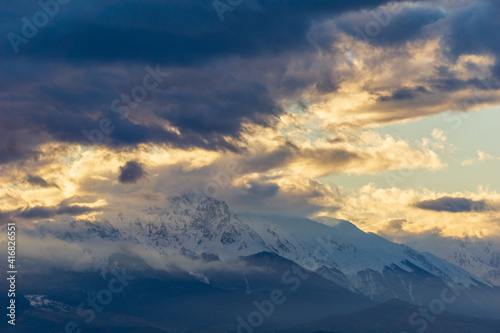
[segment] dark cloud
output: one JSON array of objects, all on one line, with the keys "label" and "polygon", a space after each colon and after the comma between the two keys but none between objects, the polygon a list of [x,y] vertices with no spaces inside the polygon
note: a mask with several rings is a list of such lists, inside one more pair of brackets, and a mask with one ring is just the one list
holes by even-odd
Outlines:
[{"label": "dark cloud", "polygon": [[[17,131],[26,130],[32,142],[44,143],[49,139],[62,142],[101,144],[118,149],[145,143],[163,144],[181,148],[199,147],[214,150],[235,150],[233,143],[240,139],[246,123],[273,126],[275,116],[281,114],[280,101],[299,94],[305,89],[313,87],[321,94],[337,90],[343,79],[327,68],[319,73],[288,73],[287,64],[298,59],[307,61],[321,49],[331,50],[331,44],[340,30],[353,35],[354,29],[374,20],[371,10],[389,1],[383,0],[311,0],[266,0],[244,1],[230,12],[225,12],[222,23],[211,1],[194,0],[144,1],[93,0],[84,2],[70,1],[27,43],[19,46],[19,53],[15,54],[7,37],[1,40],[0,85],[0,102],[3,110],[0,116],[0,137],[8,137]],[[389,23],[372,42],[384,46],[404,45],[406,41],[436,36],[437,32],[428,32],[438,22],[447,21],[439,26],[445,35],[443,42],[450,51],[450,57],[480,51],[498,55],[500,50],[496,30],[498,6],[495,2],[483,0],[452,13],[432,5],[410,6],[397,15],[392,15]],[[125,117],[110,110],[111,103],[142,83],[146,67],[158,65],[173,75],[167,78]],[[36,2],[22,0],[0,6],[0,34],[21,33],[22,17],[32,17],[40,8]],[[0,164],[37,157],[37,146],[31,144],[20,147],[12,140],[0,146]],[[439,78],[427,83],[433,89],[451,91],[478,83],[463,82],[437,69]],[[399,101],[417,97],[425,92],[416,89],[402,88],[380,99]],[[108,134],[100,128],[104,118],[113,129]],[[320,23],[333,20],[338,23],[336,27]],[[174,126],[178,131],[168,130],[166,125]]]},{"label": "dark cloud", "polygon": [[[166,99],[174,102],[172,107],[164,111],[161,116],[168,120],[184,132],[194,132],[203,135],[209,135],[212,133],[235,135],[240,129],[243,118],[249,117],[253,118],[254,123],[264,123],[264,119],[259,119],[259,113],[263,116],[267,114],[272,114],[278,107],[271,98],[265,86],[258,84],[244,84],[232,82],[220,90],[213,91],[212,95],[206,95],[197,91],[172,93],[167,95]],[[183,103],[174,103],[177,101],[183,101]]]},{"label": "dark cloud", "polygon": [[255,182],[249,182],[250,188],[247,189],[248,193],[255,196],[262,197],[271,197],[275,196],[278,192],[280,188],[277,184],[266,184]]},{"label": "dark cloud", "polygon": [[36,186],[45,187],[49,187],[49,185],[42,177],[34,175],[28,175],[27,179],[25,180],[30,184]]},{"label": "dark cloud", "polygon": [[384,96],[380,97],[381,102],[382,101],[395,101],[410,100],[415,98],[422,94],[426,93],[428,92],[426,88],[421,86],[414,88],[408,88],[406,87],[398,89],[391,94],[393,95],[388,96]]},{"label": "dark cloud", "polygon": [[375,38],[375,41],[379,44],[385,45],[405,43],[410,40],[420,39],[424,39],[428,38],[428,35],[424,28],[447,16],[441,8],[420,8],[405,8],[401,13],[394,15],[388,26],[382,29],[379,38]]},{"label": "dark cloud", "polygon": [[354,37],[355,39],[367,42],[373,45],[393,46],[403,44],[410,40],[425,39],[429,36],[424,32],[424,28],[447,16],[440,8],[414,7],[394,7],[380,8],[373,11],[364,11],[357,13],[353,13],[346,15],[338,21],[337,26],[340,30]]},{"label": "dark cloud", "polygon": [[395,231],[398,230],[402,230],[403,226],[408,223],[407,219],[392,219],[388,221],[387,227],[391,230]]},{"label": "dark cloud", "polygon": [[457,10],[450,20],[447,29],[444,41],[448,49],[448,53],[451,57],[456,58],[463,54],[469,54],[488,53],[498,55],[500,54],[500,36],[495,32],[498,27],[498,18],[500,14],[500,2],[493,0],[482,0],[471,2],[466,6]]},{"label": "dark cloud", "polygon": [[15,213],[17,217],[28,219],[40,219],[49,218],[53,217],[57,215],[70,215],[72,216],[92,212],[97,210],[94,208],[82,205],[68,205],[62,204],[58,206],[52,206],[46,207],[42,206],[34,207],[27,207]]},{"label": "dark cloud", "polygon": [[421,209],[442,212],[450,212],[454,213],[465,212],[482,212],[487,211],[492,209],[484,200],[480,200],[476,201],[470,199],[464,198],[443,197],[438,199],[422,201],[415,204],[415,206]]},{"label": "dark cloud", "polygon": [[[278,78],[287,58],[281,60],[281,65],[265,63],[272,57],[286,57],[314,51],[316,45],[309,40],[308,33],[314,21],[336,16],[347,11],[378,6],[387,0],[335,1],[263,1],[244,1],[226,14],[222,23],[211,1],[193,0],[152,1],[126,0],[103,0],[82,2],[72,1],[59,7],[59,12],[26,43],[19,45],[19,54],[15,53],[8,38],[3,38],[0,43],[2,57],[0,89],[9,93],[1,94],[0,137],[7,137],[16,131],[27,130],[30,138],[40,143],[42,135],[48,135],[52,140],[71,143],[91,142],[117,148],[145,143],[166,144],[182,148],[199,147],[213,150],[234,148],[226,138],[240,138],[244,122],[272,126],[272,118],[281,111],[268,83],[269,75],[261,75],[248,80],[242,79],[253,73],[274,73]],[[174,73],[124,119],[110,111],[110,103],[143,82],[144,67],[158,65]],[[22,17],[32,18],[42,8],[35,2],[22,0],[12,4],[0,4],[1,33],[4,37],[9,33],[21,34]],[[36,146],[21,150],[15,147],[1,145],[0,150],[0,163],[36,157]],[[298,77],[288,77],[275,84],[282,91],[299,90],[315,82]],[[239,68],[225,64],[225,59],[254,60],[254,66],[238,76],[232,76]],[[326,74],[316,85],[320,91],[334,91],[339,83]],[[104,118],[111,120],[112,132],[104,133],[99,127]],[[167,131],[165,124],[176,126],[180,132]]]},{"label": "dark cloud", "polygon": [[[500,7],[500,3],[495,0],[482,0],[471,2],[455,11],[454,15],[449,18],[442,41],[443,47],[450,59],[455,60],[462,55],[473,54],[493,55],[495,59],[495,64],[492,72],[492,76],[488,79],[491,85],[488,89],[497,89],[500,85],[500,36],[497,32],[499,27]],[[483,89],[485,84],[478,84],[474,86],[479,89]]]},{"label": "dark cloud", "polygon": [[58,188],[58,186],[56,184],[47,182],[46,180],[39,176],[33,175],[28,175],[26,179],[26,182],[33,186],[36,186],[45,188],[54,187]]},{"label": "dark cloud", "polygon": [[[0,165],[9,163],[14,162],[21,162],[28,159],[35,159],[39,156],[40,152],[36,149],[34,143],[25,144],[23,142],[27,135],[22,135],[13,131],[2,129],[0,124],[0,138],[3,138],[3,141],[0,141]],[[0,113],[0,122],[3,118]]]},{"label": "dark cloud", "polygon": [[[113,71],[123,71],[118,67],[96,71],[91,69],[82,77],[71,67],[64,68],[67,72],[44,73],[46,80],[41,80],[33,86],[20,87],[2,100],[6,107],[0,118],[0,136],[12,137],[14,132],[29,129],[27,137],[38,137],[47,132],[54,141],[105,145],[116,148],[144,143],[167,144],[181,148],[200,147],[212,150],[235,148],[228,142],[227,137],[239,138],[244,121],[266,126],[272,124],[274,117],[282,112],[266,85],[255,80],[245,81],[244,73],[239,73],[238,78],[227,72],[222,64],[215,69],[202,69],[198,71],[186,69],[173,69],[172,75],[147,96],[144,101],[128,106],[121,96],[131,95],[134,87],[141,87],[144,77],[148,73],[144,66],[135,66],[117,76]],[[0,148],[0,162],[7,162],[28,156],[29,151],[20,150],[19,143],[12,138]],[[56,78],[64,75],[76,77],[64,86],[55,85],[48,79],[51,75]],[[166,124],[176,126],[180,132],[174,132],[166,129]],[[120,102],[116,105],[120,112],[113,112],[112,104],[115,100]],[[20,100],[23,95],[34,96],[27,100]],[[168,70],[158,67],[163,72]],[[17,96],[12,102],[12,95]],[[102,78],[103,82],[96,84]]]},{"label": "dark cloud", "polygon": [[[287,216],[309,216],[322,211],[334,212],[341,208],[339,205],[342,200],[334,185],[334,191],[320,183],[316,181],[312,180],[289,187],[285,186],[282,188],[274,182],[278,180],[273,177],[262,177],[257,180],[252,181],[239,187],[232,188],[228,188],[226,192],[221,194],[220,198],[224,200],[237,210],[242,211],[246,211],[259,214],[273,214]],[[321,204],[317,201],[329,202],[326,204]],[[330,200],[335,198],[335,203]]]},{"label": "dark cloud", "polygon": [[118,178],[121,183],[134,183],[134,184],[140,179],[146,175],[146,173],[144,170],[143,165],[136,161],[128,161],[124,166],[120,167],[120,173],[119,178]]},{"label": "dark cloud", "polygon": [[24,209],[18,214],[19,217],[24,218],[30,219],[35,218],[47,218],[55,216],[57,211],[57,208],[51,207],[28,207]]},{"label": "dark cloud", "polygon": [[6,225],[8,223],[13,222],[12,218],[13,216],[12,212],[8,212],[0,211],[0,226]]},{"label": "dark cloud", "polygon": [[[26,45],[20,45],[20,54],[29,56],[59,58],[74,61],[136,61],[169,64],[191,65],[218,57],[230,55],[252,56],[264,52],[279,52],[307,46],[307,33],[312,21],[326,16],[339,14],[346,11],[383,4],[387,0],[333,1],[316,0],[312,1],[291,0],[284,4],[280,1],[259,0],[250,2],[244,1],[231,12],[226,12],[222,23],[211,1],[195,0],[147,1],[131,0],[127,1],[103,0],[83,3],[71,2],[61,8],[61,13],[46,26]],[[19,19],[41,9],[31,2],[21,1],[16,7],[7,9],[9,13],[5,26],[11,31],[20,33],[22,23]],[[2,46],[6,54],[15,54],[9,41],[5,39]]]}]

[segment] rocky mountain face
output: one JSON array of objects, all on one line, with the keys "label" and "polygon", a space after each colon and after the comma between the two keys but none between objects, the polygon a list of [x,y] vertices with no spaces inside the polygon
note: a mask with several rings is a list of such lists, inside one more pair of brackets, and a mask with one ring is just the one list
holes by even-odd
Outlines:
[{"label": "rocky mountain face", "polygon": [[216,255],[221,258],[230,258],[239,255],[247,255],[268,250],[263,240],[248,224],[243,222],[235,213],[230,210],[226,203],[212,198],[207,198],[198,203],[193,203],[189,197],[179,197],[171,199],[170,207],[164,208],[155,207],[146,209],[141,217],[127,226],[122,227],[120,231],[125,239],[148,247],[164,254],[180,254],[195,259],[204,256]]}]

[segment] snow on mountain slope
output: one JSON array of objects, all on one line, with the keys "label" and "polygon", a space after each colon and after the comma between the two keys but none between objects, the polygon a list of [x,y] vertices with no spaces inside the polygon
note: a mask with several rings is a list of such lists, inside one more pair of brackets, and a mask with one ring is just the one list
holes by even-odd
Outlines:
[{"label": "snow on mountain slope", "polygon": [[[249,224],[265,239],[268,246],[273,248],[276,253],[305,267],[316,271],[322,267],[342,272],[351,282],[359,278],[359,273],[365,271],[381,274],[387,269],[398,268],[411,273],[415,266],[440,278],[446,283],[459,283],[465,286],[475,285],[479,279],[462,269],[430,254],[421,253],[407,246],[391,242],[374,234],[368,234],[362,231],[347,221],[332,219],[323,219],[322,223],[300,218],[280,217],[258,217],[246,215],[242,217]],[[279,241],[280,247],[272,246]],[[271,229],[273,235],[269,234]]]},{"label": "snow on mountain slope", "polygon": [[67,305],[63,303],[56,301],[48,299],[45,295],[25,295],[24,297],[29,301],[30,305],[30,306],[46,310],[47,311],[61,311],[66,312],[70,311],[70,307]]},{"label": "snow on mountain slope", "polygon": [[438,235],[431,235],[424,238],[407,242],[407,245],[421,251],[427,251],[460,267],[494,285],[500,286],[500,241],[466,238],[462,239],[454,238],[445,238]]},{"label": "snow on mountain slope", "polygon": [[317,270],[322,267],[339,271],[353,280],[360,271],[369,270],[380,273],[390,267],[396,266],[408,272],[413,271],[414,265],[439,277],[449,283],[454,282],[468,286],[476,283],[475,278],[465,271],[429,254],[422,254],[404,245],[396,244],[374,234],[365,233],[347,221],[332,219],[325,220],[321,223],[302,218],[256,216],[249,214],[238,215],[231,211],[225,202],[210,198],[206,198],[197,203],[193,197],[177,197],[172,199],[169,208],[150,208],[127,228],[120,229],[130,239],[140,244],[148,245],[163,253],[178,253],[191,258],[200,258],[204,255],[215,254],[222,259],[234,258],[266,251],[272,252],[313,270]]},{"label": "snow on mountain slope", "polygon": [[38,225],[39,232],[45,235],[49,233],[58,238],[70,242],[95,242],[97,238],[110,242],[124,242],[134,244],[153,256],[184,257],[194,260],[211,261],[228,260],[263,252],[271,252],[316,272],[346,288],[377,300],[385,300],[395,297],[415,301],[414,291],[423,287],[416,271],[425,272],[435,277],[435,288],[440,282],[448,285],[461,284],[468,287],[488,284],[466,271],[431,254],[419,252],[405,245],[393,243],[374,234],[365,233],[347,221],[332,219],[325,220],[321,223],[302,218],[271,216],[239,215],[231,211],[226,203],[212,198],[204,198],[198,202],[193,197],[178,197],[172,199],[167,207],[149,207],[133,217],[120,214],[114,219],[103,223],[73,222],[65,225],[49,223]]}]

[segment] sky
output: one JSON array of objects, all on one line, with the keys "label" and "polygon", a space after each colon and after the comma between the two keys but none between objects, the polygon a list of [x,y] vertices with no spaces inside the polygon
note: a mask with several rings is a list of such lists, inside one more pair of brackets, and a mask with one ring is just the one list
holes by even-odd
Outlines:
[{"label": "sky", "polygon": [[171,196],[198,193],[224,200],[236,211],[278,215],[315,217],[326,216],[349,220],[363,230],[377,233],[393,240],[432,233],[448,237],[500,237],[500,181],[497,175],[500,164],[499,130],[500,74],[500,2],[489,0],[386,1],[382,0],[344,1],[253,0],[209,1],[69,0],[21,1],[0,4],[0,123],[0,225],[14,220],[29,225],[41,222],[66,223],[72,219],[102,222],[121,214],[129,214],[149,206],[163,206]]}]

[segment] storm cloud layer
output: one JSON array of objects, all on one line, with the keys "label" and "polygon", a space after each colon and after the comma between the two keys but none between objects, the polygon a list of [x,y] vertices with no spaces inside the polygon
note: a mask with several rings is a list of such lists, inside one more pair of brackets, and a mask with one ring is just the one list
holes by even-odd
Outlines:
[{"label": "storm cloud layer", "polygon": [[[312,61],[319,52],[343,55],[334,45],[343,34],[371,45],[397,49],[406,42],[438,37],[430,27],[444,31],[440,41],[450,59],[458,59],[461,55],[480,52],[494,56],[497,69],[498,42],[493,17],[498,11],[498,3],[491,1],[476,1],[448,11],[424,1],[417,5],[403,2],[394,10],[399,3],[377,8],[387,2],[380,0],[355,1],[242,1],[224,13],[222,22],[212,3],[205,1],[132,1],[120,2],[110,0],[102,1],[58,3],[54,1],[42,2],[44,6],[28,1],[4,4],[1,35],[11,37],[2,39],[2,80],[5,89],[2,94],[1,135],[5,140],[0,150],[0,162],[36,157],[38,143],[54,140],[71,143],[103,144],[118,148],[143,143],[165,144],[181,147],[201,147],[209,149],[235,149],[235,143],[231,138],[239,139],[246,123],[272,127],[274,117],[283,113],[283,98],[300,99],[300,94],[314,86],[321,93],[336,91],[344,78],[342,73],[316,73],[305,67],[291,76],[289,65],[297,59]],[[478,79],[458,79],[445,67],[438,67],[439,74],[427,80],[427,87],[395,87],[390,96],[381,96],[379,101],[407,101],[438,90],[454,91],[469,86],[483,87]],[[148,67],[172,74],[164,78],[152,77]],[[497,87],[496,71],[489,82]],[[44,8],[48,13],[46,23],[42,25]],[[380,33],[373,37],[369,29],[379,29]],[[153,89],[143,88],[145,81]],[[23,40],[13,39],[14,34]]]},{"label": "storm cloud layer", "polygon": [[[48,0],[41,5],[29,0],[3,5],[1,35],[10,37],[2,39],[2,80],[9,87],[2,95],[2,138],[27,129],[42,141],[53,140],[73,143],[88,142],[118,146],[142,143],[164,143],[182,147],[197,146],[212,149],[231,148],[225,137],[238,137],[244,121],[269,125],[269,117],[281,112],[265,81],[256,77],[242,83],[220,61],[236,57],[259,59],[252,70],[267,69],[266,58],[288,53],[305,52],[313,47],[306,37],[313,20],[339,14],[347,10],[380,5],[382,0],[359,1],[354,4],[343,1],[286,1],[247,1],[225,15],[226,19],[221,22],[212,2],[202,1],[129,1],[57,2]],[[146,92],[140,88],[148,74],[146,66],[166,68],[173,72],[172,77],[158,84],[151,80],[148,85],[156,87]],[[0,161],[33,156],[30,152],[36,150],[33,143],[21,149],[17,141],[15,150],[6,142],[2,150]],[[50,14],[44,25],[44,10]],[[170,130],[165,124],[177,127],[177,131]],[[208,70],[216,65],[217,71]]]},{"label": "storm cloud layer", "polygon": [[[54,219],[64,215],[98,220],[100,214],[119,212],[122,206],[160,204],[166,197],[198,189],[245,210],[295,215],[334,214],[361,224],[365,220],[359,207],[377,210],[365,214],[375,221],[408,221],[407,227],[416,222],[401,212],[383,211],[375,193],[397,187],[427,186],[417,181],[466,159],[448,137],[460,141],[454,133],[473,112],[500,104],[499,2],[491,0],[390,1],[382,0],[347,1],[343,0],[141,1],[24,0],[0,5],[0,57],[0,180],[1,220],[16,218],[28,220]],[[424,192],[399,202],[415,216],[453,212],[460,213],[492,213],[482,196],[449,191],[449,183],[442,192]],[[390,127],[439,117],[443,121],[418,137],[390,131]],[[463,166],[478,167],[498,161],[489,147],[474,147],[484,152],[476,163],[464,162]],[[355,198],[338,183],[351,176],[361,189]],[[358,204],[366,199],[368,187],[375,207]],[[375,189],[369,177],[382,178]],[[428,173],[411,178],[409,174],[415,170]]]}]

